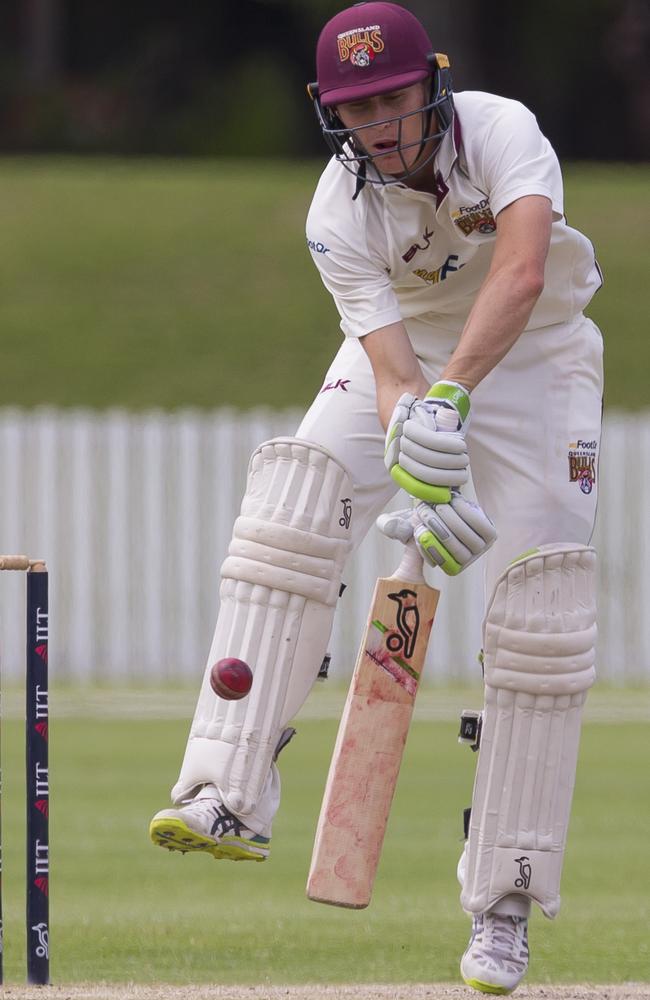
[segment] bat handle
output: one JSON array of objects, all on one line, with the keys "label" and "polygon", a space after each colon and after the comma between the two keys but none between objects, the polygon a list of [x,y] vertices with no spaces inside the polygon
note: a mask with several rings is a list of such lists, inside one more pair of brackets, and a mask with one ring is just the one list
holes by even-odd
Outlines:
[{"label": "bat handle", "polygon": [[420,583],[425,582],[423,571],[423,559],[417,548],[415,541],[411,540],[405,546],[401,561],[398,567],[393,575],[398,578],[407,580],[416,583]]}]

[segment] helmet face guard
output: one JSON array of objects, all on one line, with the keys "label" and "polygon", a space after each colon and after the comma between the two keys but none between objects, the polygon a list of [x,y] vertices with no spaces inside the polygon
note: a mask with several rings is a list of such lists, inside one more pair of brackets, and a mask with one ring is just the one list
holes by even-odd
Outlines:
[{"label": "helmet face guard", "polygon": [[[448,58],[442,54],[432,53],[427,57],[431,68],[429,97],[427,102],[413,112],[364,124],[354,128],[347,128],[341,119],[334,104],[324,105],[320,97],[317,83],[308,84],[308,92],[314,103],[315,112],[326,143],[338,161],[348,170],[356,175],[361,186],[366,182],[381,185],[397,184],[418,173],[434,158],[442,139],[450,129],[453,121],[453,96]],[[364,134],[367,129],[396,122],[398,127],[397,146],[382,152],[370,154],[364,144]],[[421,137],[413,142],[403,143],[402,136],[404,121],[416,115],[420,116],[423,124]],[[400,173],[385,173],[381,168],[382,157],[399,154],[403,169]],[[406,163],[404,152],[418,147],[419,152],[411,166]],[[424,159],[420,155],[431,142],[433,146]]]}]

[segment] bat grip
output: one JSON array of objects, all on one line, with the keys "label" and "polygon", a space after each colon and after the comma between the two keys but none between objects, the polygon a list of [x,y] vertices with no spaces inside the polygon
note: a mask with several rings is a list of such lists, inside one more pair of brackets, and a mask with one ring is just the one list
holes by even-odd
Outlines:
[{"label": "bat grip", "polygon": [[425,580],[423,572],[423,559],[414,541],[410,540],[405,546],[401,561],[393,576],[403,579],[416,583],[421,583]]}]

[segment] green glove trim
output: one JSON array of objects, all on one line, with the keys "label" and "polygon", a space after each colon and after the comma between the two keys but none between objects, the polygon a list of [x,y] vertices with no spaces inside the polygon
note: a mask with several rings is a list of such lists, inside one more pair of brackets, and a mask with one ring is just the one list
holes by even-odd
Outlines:
[{"label": "green glove trim", "polygon": [[537,547],[526,550],[513,559],[508,565],[510,566],[528,557],[538,553],[539,549]]},{"label": "green glove trim", "polygon": [[461,572],[462,567],[443,546],[437,537],[430,532],[423,532],[418,538],[418,543],[421,548],[427,550],[434,547],[443,560],[439,567],[448,575],[454,576]]},{"label": "green glove trim", "polygon": [[428,502],[434,504],[445,503],[449,503],[451,499],[451,491],[449,487],[436,486],[424,483],[407,472],[398,465],[391,467],[390,474],[394,481],[411,496]]},{"label": "green glove trim", "polygon": [[469,394],[460,387],[446,382],[440,382],[434,384],[427,393],[425,398],[430,398],[444,400],[450,402],[458,411],[464,424],[467,419],[470,411],[470,401]]},{"label": "green glove trim", "polygon": [[396,423],[393,427],[389,438],[387,439],[385,449],[385,454],[387,453],[390,446],[395,439],[398,435],[400,431],[400,424]]}]

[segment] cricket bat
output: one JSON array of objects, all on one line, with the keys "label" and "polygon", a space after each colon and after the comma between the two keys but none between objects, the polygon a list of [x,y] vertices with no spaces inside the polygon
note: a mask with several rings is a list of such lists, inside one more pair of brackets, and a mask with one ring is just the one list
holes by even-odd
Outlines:
[{"label": "cricket bat", "polygon": [[394,576],[378,579],[338,733],[322,803],[307,886],[307,897],[318,902],[349,908],[364,908],[369,904],[404,749],[438,599],[440,593],[426,584],[422,571],[422,559],[411,541]]}]

